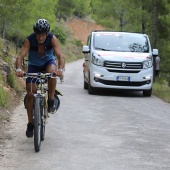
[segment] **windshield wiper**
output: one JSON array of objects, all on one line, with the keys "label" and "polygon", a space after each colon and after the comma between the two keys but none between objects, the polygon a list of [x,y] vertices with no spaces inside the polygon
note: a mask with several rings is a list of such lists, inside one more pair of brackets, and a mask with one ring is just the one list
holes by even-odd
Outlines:
[{"label": "windshield wiper", "polygon": [[107,51],[111,51],[111,50],[103,48],[95,47],[95,49],[100,50]]}]

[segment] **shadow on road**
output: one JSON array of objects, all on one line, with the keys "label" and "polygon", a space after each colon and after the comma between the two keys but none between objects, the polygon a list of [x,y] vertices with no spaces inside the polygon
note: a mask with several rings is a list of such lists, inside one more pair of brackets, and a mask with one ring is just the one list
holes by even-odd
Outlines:
[{"label": "shadow on road", "polygon": [[104,89],[96,89],[95,94],[93,95],[107,96],[122,97],[143,97],[143,92],[141,91],[136,91],[122,90],[118,90]]}]

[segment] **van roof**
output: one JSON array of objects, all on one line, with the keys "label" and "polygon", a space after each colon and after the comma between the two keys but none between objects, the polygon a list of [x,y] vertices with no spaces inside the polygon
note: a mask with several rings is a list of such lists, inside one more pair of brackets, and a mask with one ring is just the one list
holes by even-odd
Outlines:
[{"label": "van roof", "polygon": [[141,34],[139,35],[143,34],[141,35],[147,35],[142,33],[136,32],[123,32],[110,30],[93,30],[92,33],[100,32],[105,33],[112,32],[112,33],[125,34]]}]

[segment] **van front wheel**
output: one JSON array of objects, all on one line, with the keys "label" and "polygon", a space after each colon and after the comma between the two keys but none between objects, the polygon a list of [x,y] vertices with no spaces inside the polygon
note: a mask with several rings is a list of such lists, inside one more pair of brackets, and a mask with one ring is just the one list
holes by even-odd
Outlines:
[{"label": "van front wheel", "polygon": [[95,93],[95,89],[89,84],[88,87],[88,93],[90,94],[94,94]]},{"label": "van front wheel", "polygon": [[152,93],[152,88],[148,90],[144,90],[143,92],[143,96],[146,97],[150,97]]},{"label": "van front wheel", "polygon": [[89,81],[88,88],[88,93],[90,94],[94,94],[95,92],[94,86],[93,88],[90,83]]},{"label": "van front wheel", "polygon": [[84,89],[88,90],[86,89],[88,89],[88,84],[85,80],[84,78]]}]

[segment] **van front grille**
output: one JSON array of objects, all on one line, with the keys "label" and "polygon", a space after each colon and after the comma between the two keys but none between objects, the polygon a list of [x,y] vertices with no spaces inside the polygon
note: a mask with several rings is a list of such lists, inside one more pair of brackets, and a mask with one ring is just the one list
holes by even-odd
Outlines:
[{"label": "van front grille", "polygon": [[108,61],[104,61],[104,67],[108,68],[119,69],[143,69],[143,63],[141,62],[122,62]]},{"label": "van front grille", "polygon": [[107,69],[107,71],[114,73],[139,73],[141,71],[139,70],[117,70],[113,69],[115,70],[111,69]]}]

